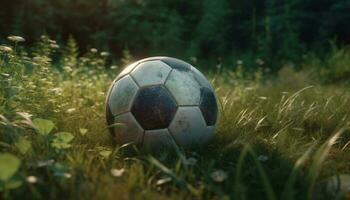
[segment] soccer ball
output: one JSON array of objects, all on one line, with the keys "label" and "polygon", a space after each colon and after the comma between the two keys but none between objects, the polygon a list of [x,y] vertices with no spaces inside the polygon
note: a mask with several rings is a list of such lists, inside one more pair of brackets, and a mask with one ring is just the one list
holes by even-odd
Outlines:
[{"label": "soccer ball", "polygon": [[187,63],[178,59],[167,57],[151,57],[136,62],[126,67],[116,78],[111,85],[107,95],[106,104],[106,112],[107,122],[111,134],[115,137],[118,144],[133,143],[149,148],[168,146],[175,142],[178,146],[187,147],[193,144],[202,144],[208,141],[213,135],[216,122],[218,109],[215,94],[213,88],[203,74],[194,67]]}]

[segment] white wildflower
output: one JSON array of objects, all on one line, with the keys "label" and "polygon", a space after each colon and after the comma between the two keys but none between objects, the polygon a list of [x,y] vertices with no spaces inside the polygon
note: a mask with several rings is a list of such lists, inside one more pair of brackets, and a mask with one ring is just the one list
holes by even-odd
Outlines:
[{"label": "white wildflower", "polygon": [[65,111],[68,113],[72,113],[76,111],[76,108],[70,108]]},{"label": "white wildflower", "polygon": [[259,57],[257,60],[256,58],[256,63],[259,65],[264,65],[265,62],[261,59]]},{"label": "white wildflower", "polygon": [[4,45],[0,45],[0,51],[7,53],[12,52],[12,48]]},{"label": "white wildflower", "polygon": [[99,52],[98,51],[96,48],[92,48],[91,47],[90,52],[95,53]]},{"label": "white wildflower", "polygon": [[26,177],[26,180],[27,182],[32,184],[37,183],[38,179],[36,176],[30,176]]},{"label": "white wildflower", "polygon": [[120,177],[125,173],[125,169],[123,168],[119,169],[111,169],[110,172],[112,176],[116,177]]},{"label": "white wildflower", "polygon": [[57,44],[50,44],[50,47],[53,49],[59,49],[60,46]]},{"label": "white wildflower", "polygon": [[13,42],[17,42],[15,43],[19,42],[23,42],[26,40],[22,37],[20,36],[16,36],[13,35],[9,36],[8,35],[7,39]]},{"label": "white wildflower", "polygon": [[56,41],[55,40],[51,40],[50,38],[49,43],[54,44],[56,44]]},{"label": "white wildflower", "polygon": [[261,97],[257,97],[262,100],[267,100],[267,97],[263,96],[259,96]]},{"label": "white wildflower", "polygon": [[216,170],[218,171],[214,171],[211,175],[211,178],[216,182],[222,182],[227,179],[228,175],[227,177],[227,173],[222,170]]},{"label": "white wildflower", "polygon": [[107,57],[111,54],[108,52],[102,52],[99,54],[103,57]]}]

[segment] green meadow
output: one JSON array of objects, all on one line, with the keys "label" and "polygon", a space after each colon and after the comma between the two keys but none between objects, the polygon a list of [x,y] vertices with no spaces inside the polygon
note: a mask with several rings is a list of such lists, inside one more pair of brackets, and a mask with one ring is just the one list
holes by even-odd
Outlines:
[{"label": "green meadow", "polygon": [[[322,57],[307,53],[301,62],[280,64],[278,72],[271,71],[267,61],[257,58],[238,60],[229,66],[214,64],[206,71],[194,58],[186,60],[203,71],[214,86],[219,103],[219,118],[214,137],[208,144],[187,149],[183,149],[176,146],[159,152],[148,152],[132,144],[118,146],[109,133],[106,125],[104,103],[108,87],[123,67],[137,60],[127,49],[111,63],[109,53],[93,48],[81,53],[72,36],[65,44],[59,44],[48,36],[43,34],[29,48],[22,45],[25,39],[21,37],[9,37],[4,45],[0,45],[0,199],[271,199],[350,199],[349,191],[340,193],[326,183],[342,174],[350,174],[350,96],[349,77],[350,53],[347,47],[339,48],[334,45],[329,52]],[[259,66],[252,70],[249,66],[251,62]]]}]

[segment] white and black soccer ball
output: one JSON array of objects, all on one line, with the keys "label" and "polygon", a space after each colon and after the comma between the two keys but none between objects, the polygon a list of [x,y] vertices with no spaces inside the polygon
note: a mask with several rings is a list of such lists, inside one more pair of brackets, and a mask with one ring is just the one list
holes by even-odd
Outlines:
[{"label": "white and black soccer ball", "polygon": [[217,115],[218,109],[215,94],[213,88],[203,74],[194,67],[187,63],[178,59],[167,57],[150,57],[136,62],[128,66],[119,74],[110,87],[106,101],[106,115],[111,134],[115,137],[118,144],[123,144],[132,142],[150,148],[170,145],[174,140],[176,144],[186,148],[192,144],[202,144],[208,141],[214,134],[214,130],[217,119]]}]

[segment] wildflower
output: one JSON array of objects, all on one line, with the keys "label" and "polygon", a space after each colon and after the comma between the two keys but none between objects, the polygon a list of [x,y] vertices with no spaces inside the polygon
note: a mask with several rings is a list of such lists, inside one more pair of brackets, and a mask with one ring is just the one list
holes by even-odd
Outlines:
[{"label": "wildflower", "polygon": [[117,66],[116,65],[112,65],[111,67],[110,65],[110,69],[117,69]]},{"label": "wildflower", "polygon": [[263,96],[259,96],[261,97],[257,97],[262,100],[267,100],[267,97]]},{"label": "wildflower", "polygon": [[226,172],[225,172],[222,170],[216,170],[218,171],[214,171],[211,175],[211,178],[216,182],[223,182],[226,178],[227,180],[227,176]]},{"label": "wildflower", "polygon": [[98,51],[96,48],[92,48],[91,47],[90,52],[95,53],[99,52]]},{"label": "wildflower", "polygon": [[110,172],[112,175],[112,176],[116,177],[120,177],[124,174],[125,170],[126,169],[123,168],[119,169],[111,169]]},{"label": "wildflower", "polygon": [[195,63],[197,62],[197,58],[195,57],[190,57],[190,60]]},{"label": "wildflower", "polygon": [[9,47],[4,45],[0,45],[0,51],[7,53],[12,52],[12,48]]},{"label": "wildflower", "polygon": [[107,57],[111,54],[108,52],[102,52],[99,54],[103,57]]},{"label": "wildflower", "polygon": [[50,44],[50,47],[53,49],[58,49],[60,46],[57,44]]},{"label": "wildflower", "polygon": [[237,62],[237,65],[242,65],[243,63],[243,61],[241,60],[237,60],[236,64]]},{"label": "wildflower", "polygon": [[268,160],[268,156],[264,155],[259,155],[257,159],[260,161],[264,162]]},{"label": "wildflower", "polygon": [[22,37],[18,36],[15,36],[11,35],[13,36],[8,36],[7,39],[13,42],[17,42],[15,43],[19,42],[23,42],[26,40]]},{"label": "wildflower", "polygon": [[56,41],[54,40],[49,40],[48,39],[49,43],[54,44],[56,44]]},{"label": "wildflower", "polygon": [[67,109],[66,112],[68,113],[72,113],[76,111],[76,109],[74,108],[69,108],[71,109]]},{"label": "wildflower", "polygon": [[30,176],[26,177],[26,180],[27,182],[32,184],[37,183],[38,180],[36,176]]},{"label": "wildflower", "polygon": [[256,58],[256,63],[259,65],[264,65],[265,62],[261,59],[259,57],[257,60]]},{"label": "wildflower", "polygon": [[54,92],[57,93],[61,93],[63,91],[62,88],[56,87],[58,88],[54,88],[50,90]]},{"label": "wildflower", "polygon": [[194,165],[197,163],[197,159],[192,157],[188,158],[185,162],[185,165],[193,166]]}]

